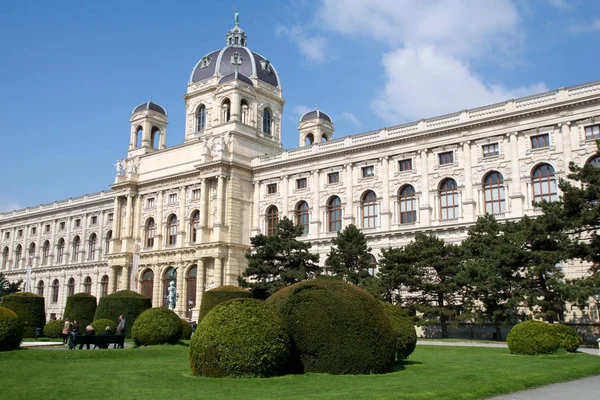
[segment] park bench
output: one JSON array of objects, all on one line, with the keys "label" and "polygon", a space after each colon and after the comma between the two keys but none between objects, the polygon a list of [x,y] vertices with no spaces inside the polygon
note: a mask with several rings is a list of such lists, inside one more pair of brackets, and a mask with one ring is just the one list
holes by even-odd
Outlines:
[{"label": "park bench", "polygon": [[71,348],[73,348],[78,345],[84,344],[92,344],[100,348],[107,348],[111,344],[115,344],[117,348],[119,347],[123,348],[125,336],[123,335],[92,335],[88,336],[82,335],[77,335],[72,338],[73,342]]}]

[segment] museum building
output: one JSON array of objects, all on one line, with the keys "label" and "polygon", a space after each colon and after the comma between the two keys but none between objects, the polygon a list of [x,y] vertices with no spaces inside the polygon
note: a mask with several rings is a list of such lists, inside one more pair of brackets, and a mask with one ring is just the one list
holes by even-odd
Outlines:
[{"label": "museum building", "polygon": [[[47,315],[61,317],[68,296],[82,291],[101,297],[118,290],[132,289],[152,298],[154,306],[165,305],[170,272],[174,269],[179,297],[174,310],[181,316],[196,319],[203,291],[222,285],[237,285],[237,278],[246,267],[245,256],[251,237],[259,233],[273,234],[278,220],[285,216],[305,227],[302,239],[312,242],[312,251],[319,253],[324,273],[331,273],[323,262],[338,231],[353,223],[367,235],[375,262],[382,248],[406,245],[417,232],[429,232],[451,242],[460,242],[477,217],[490,213],[502,222],[540,213],[531,203],[545,199],[551,201],[559,197],[558,179],[567,175],[569,163],[600,165],[595,140],[600,138],[600,81],[594,82],[342,138],[335,138],[333,120],[318,108],[301,116],[298,129],[299,148],[283,150],[281,124],[284,102],[280,78],[271,60],[247,48],[247,36],[237,23],[227,34],[225,47],[202,56],[191,72],[185,97],[186,119],[183,143],[166,148],[167,111],[151,100],[133,108],[127,157],[115,163],[116,177],[109,190],[0,214],[0,269],[9,280],[25,279],[30,265],[30,291],[45,296]],[[581,276],[587,269],[578,263],[564,266],[567,277]]]}]

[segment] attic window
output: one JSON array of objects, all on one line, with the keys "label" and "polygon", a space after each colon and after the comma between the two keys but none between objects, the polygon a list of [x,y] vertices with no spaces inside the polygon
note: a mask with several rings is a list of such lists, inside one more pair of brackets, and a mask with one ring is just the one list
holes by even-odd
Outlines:
[{"label": "attic window", "polygon": [[242,63],[242,58],[240,53],[238,52],[234,52],[231,57],[231,64],[234,65],[241,65]]},{"label": "attic window", "polygon": [[207,68],[210,64],[213,58],[206,56],[202,58],[200,64],[201,69],[203,69]]},{"label": "attic window", "polygon": [[270,75],[273,73],[273,69],[271,64],[270,61],[265,59],[266,60],[261,60],[261,64],[262,68],[265,73]]}]

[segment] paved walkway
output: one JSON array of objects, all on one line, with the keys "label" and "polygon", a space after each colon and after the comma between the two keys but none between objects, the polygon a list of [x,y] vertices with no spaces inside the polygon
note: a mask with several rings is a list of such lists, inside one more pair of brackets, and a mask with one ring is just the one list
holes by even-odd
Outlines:
[{"label": "paved walkway", "polygon": [[[41,342],[22,342],[20,346],[22,348],[26,348],[44,350],[69,350],[68,346],[60,342],[45,342],[39,341]],[[134,346],[130,343],[125,342],[123,347],[129,348]],[[110,348],[112,349],[112,345]]]}]

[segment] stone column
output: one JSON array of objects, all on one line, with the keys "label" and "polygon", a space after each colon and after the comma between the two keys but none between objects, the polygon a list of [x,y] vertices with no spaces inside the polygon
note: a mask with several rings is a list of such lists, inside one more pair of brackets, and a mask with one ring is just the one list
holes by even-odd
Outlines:
[{"label": "stone column", "polygon": [[224,199],[224,176],[220,175],[219,174],[217,184],[217,209],[215,225],[219,226],[223,224],[223,220],[225,204]]},{"label": "stone column", "polygon": [[386,231],[390,229],[390,225],[391,219],[392,214],[390,208],[389,178],[389,157],[385,156],[380,158],[380,160],[382,167],[382,173],[383,177],[382,188],[381,219],[380,226],[382,231]]},{"label": "stone column", "polygon": [[214,281],[215,287],[219,287],[222,286],[222,282],[223,264],[222,258],[220,256],[214,259],[214,271],[213,269],[214,275]]},{"label": "stone column", "polygon": [[157,197],[157,212],[156,229],[155,240],[153,248],[155,250],[159,250],[163,247],[164,243],[163,237],[164,237],[163,213],[164,201],[163,196],[164,198],[164,191],[160,190]]},{"label": "stone column", "polygon": [[475,207],[476,203],[474,199],[473,193],[472,174],[472,156],[471,152],[470,141],[464,141],[463,145],[464,173],[465,178],[464,187],[464,201],[462,202],[463,208],[463,220],[470,222],[474,220],[475,212]]},{"label": "stone column", "polygon": [[[114,197],[113,214],[113,220],[112,229],[113,233],[112,238],[115,239],[120,239],[121,237],[120,224],[121,215],[120,210],[120,198],[117,196]],[[114,245],[113,248],[114,250]]]},{"label": "stone column", "polygon": [[83,263],[87,261],[88,257],[89,241],[87,230],[88,224],[89,214],[85,213],[82,217],[82,230],[81,245],[80,256],[78,257],[79,263]]},{"label": "stone column", "polygon": [[132,236],[131,230],[132,226],[132,217],[133,197],[130,193],[127,196],[126,206],[125,223],[125,237],[129,238],[130,237]]},{"label": "stone column", "polygon": [[282,196],[282,209],[280,215],[280,219],[289,215],[289,176],[285,174],[282,178],[281,192]]},{"label": "stone column", "polygon": [[186,223],[187,219],[186,210],[186,205],[187,197],[186,199],[187,187],[183,186],[180,190],[180,207],[179,211],[180,217],[180,226],[178,232],[178,240],[177,238],[178,243],[177,247],[184,247],[186,239],[187,224]]},{"label": "stone column", "polygon": [[56,235],[58,228],[58,223],[56,219],[52,221],[51,226],[51,235],[49,253],[50,253],[47,265],[55,265],[56,263],[56,259],[55,255],[57,243]]},{"label": "stone column", "polygon": [[197,269],[198,268],[197,272],[196,291],[196,304],[193,313],[196,315],[198,315],[200,308],[204,291],[205,285],[205,273],[206,267],[204,259],[198,259]]},{"label": "stone column", "polygon": [[206,178],[203,178],[201,183],[201,187],[200,210],[200,228],[206,228],[208,223],[208,182]]},{"label": "stone column", "polygon": [[521,190],[519,157],[518,142],[518,132],[514,132],[510,134],[510,146],[511,168],[512,172],[511,177],[510,194],[509,196],[511,204],[510,208],[512,217],[519,217],[523,216],[523,205],[524,197]]},{"label": "stone column", "polygon": [[261,182],[256,180],[253,184],[254,193],[253,191],[253,206],[252,227],[252,231],[257,234],[260,229],[260,198]]},{"label": "stone column", "polygon": [[122,266],[120,286],[122,290],[130,290],[130,281],[131,267],[129,266]]},{"label": "stone column", "polygon": [[[96,252],[95,261],[99,261],[103,259],[105,243],[104,236],[104,227],[105,211],[103,210],[99,213],[98,220],[98,244],[96,248]],[[97,281],[98,291],[98,299],[100,292],[99,280]]]},{"label": "stone column", "polygon": [[[41,223],[38,223],[37,226],[36,250],[36,254],[34,256],[35,258],[33,263],[33,267],[37,267],[40,266],[41,262],[41,252],[43,247],[43,243],[41,242],[42,228],[43,227]],[[32,283],[31,288],[32,293],[34,292],[33,288],[33,284]]]},{"label": "stone column", "polygon": [[187,309],[187,297],[184,292],[185,282],[185,276],[184,265],[180,264],[177,269],[177,279],[176,288],[178,295],[179,293],[179,298],[176,303],[175,310],[174,310],[177,314],[181,316],[185,316],[185,313]]},{"label": "stone column", "polygon": [[240,96],[238,91],[234,90],[232,95],[231,102],[231,113],[230,117],[231,117],[230,121],[241,121],[240,114]]},{"label": "stone column", "polygon": [[309,233],[310,237],[319,238],[320,236],[320,230],[321,211],[319,198],[320,190],[320,169],[315,169],[312,173],[313,177],[311,178],[313,183],[311,188],[313,196],[312,213],[310,216]]},{"label": "stone column", "polygon": [[72,225],[73,221],[72,222],[72,217],[68,217],[66,221],[67,229],[66,228],[65,247],[65,251],[63,256],[65,261],[64,264],[68,264],[67,265],[71,263],[72,255],[73,248],[71,238]]},{"label": "stone column", "polygon": [[562,138],[563,153],[565,170],[568,174],[569,171],[569,164],[572,160],[572,150],[570,128],[571,122],[567,121],[568,122],[560,123],[558,125]]},{"label": "stone column", "polygon": [[421,177],[422,183],[421,202],[421,206],[419,210],[419,214],[420,220],[422,226],[430,226],[431,222],[431,207],[430,203],[429,182],[429,172],[428,153],[428,149],[422,149],[421,152]]},{"label": "stone column", "polygon": [[346,166],[345,186],[347,191],[346,200],[345,214],[342,218],[346,221],[342,229],[349,225],[354,223],[354,213],[353,182],[353,164],[349,162]]},{"label": "stone column", "polygon": [[109,283],[108,294],[113,293],[117,291],[117,267],[112,266],[114,267],[110,267]]},{"label": "stone column", "polygon": [[141,220],[142,199],[140,195],[135,197],[135,201],[134,212],[132,220],[133,220],[132,225],[133,223],[132,235],[135,240],[133,241],[139,241],[141,238],[141,230],[140,232]]},{"label": "stone column", "polygon": [[156,265],[153,269],[154,276],[153,280],[152,297],[152,303],[153,307],[159,307],[163,305],[163,301],[162,300],[160,290],[161,292],[161,280],[160,267]]}]

